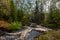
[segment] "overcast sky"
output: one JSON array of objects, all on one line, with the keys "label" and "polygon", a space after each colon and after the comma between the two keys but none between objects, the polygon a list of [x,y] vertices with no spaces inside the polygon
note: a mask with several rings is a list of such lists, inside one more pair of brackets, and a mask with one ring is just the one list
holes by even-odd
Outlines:
[{"label": "overcast sky", "polygon": [[[24,9],[30,8],[30,9],[26,11],[30,11],[33,10],[36,5],[36,3],[35,5],[36,0],[17,0],[18,5],[17,5],[19,9],[20,7],[21,6],[23,7],[21,8],[26,8]],[[49,12],[49,11],[51,0],[46,0],[45,4],[43,6],[43,11],[45,12]],[[60,7],[60,6],[57,5],[60,5],[60,2],[57,2],[56,5],[59,9]],[[17,2],[14,0],[15,4]],[[28,5],[28,3],[29,3],[29,4]],[[23,5],[21,5],[21,4],[22,4]]]}]

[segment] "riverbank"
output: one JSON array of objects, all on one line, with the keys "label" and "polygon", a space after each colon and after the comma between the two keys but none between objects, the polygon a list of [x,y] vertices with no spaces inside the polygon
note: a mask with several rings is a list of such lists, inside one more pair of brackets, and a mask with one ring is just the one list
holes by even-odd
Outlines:
[{"label": "riverbank", "polygon": [[[5,32],[3,36],[1,34],[0,39],[1,40],[32,40],[33,38],[38,36],[42,34],[46,31],[52,30],[51,29],[43,27],[33,27],[35,28],[28,26],[23,26],[26,28],[24,29],[20,30],[22,29],[12,32],[8,33],[10,32]],[[37,29],[38,29],[38,30],[37,31]]]}]

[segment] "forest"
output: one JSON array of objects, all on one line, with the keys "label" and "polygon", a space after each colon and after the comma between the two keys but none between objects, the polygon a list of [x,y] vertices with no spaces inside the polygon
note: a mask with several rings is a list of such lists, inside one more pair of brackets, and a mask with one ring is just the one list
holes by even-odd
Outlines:
[{"label": "forest", "polygon": [[[4,32],[5,31],[9,31],[10,32],[18,30],[20,30],[24,29],[24,25],[25,26],[28,28],[27,26],[31,26],[32,24],[32,28],[35,28],[36,25],[39,25],[43,27],[52,29],[53,30],[49,31],[42,35],[42,34],[36,37],[35,36],[33,40],[60,40],[60,0],[0,0],[0,30]],[[7,40],[7,39],[6,38],[6,40]]]}]

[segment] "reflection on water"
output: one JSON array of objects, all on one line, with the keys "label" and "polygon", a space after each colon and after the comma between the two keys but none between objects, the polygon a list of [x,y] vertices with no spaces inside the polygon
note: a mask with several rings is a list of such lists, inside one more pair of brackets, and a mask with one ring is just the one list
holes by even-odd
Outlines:
[{"label": "reflection on water", "polygon": [[33,30],[27,34],[25,38],[25,40],[33,40],[33,38],[39,36],[37,35],[43,34],[37,31]]}]

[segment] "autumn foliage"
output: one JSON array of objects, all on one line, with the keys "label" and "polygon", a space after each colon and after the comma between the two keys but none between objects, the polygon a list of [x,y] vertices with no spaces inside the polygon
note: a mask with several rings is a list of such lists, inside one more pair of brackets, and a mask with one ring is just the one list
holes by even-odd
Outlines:
[{"label": "autumn foliage", "polygon": [[9,23],[5,21],[1,21],[0,19],[0,28],[3,27],[1,28],[5,28],[9,27]]}]

